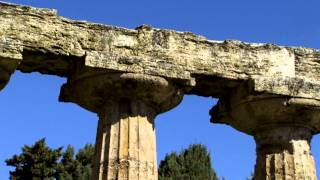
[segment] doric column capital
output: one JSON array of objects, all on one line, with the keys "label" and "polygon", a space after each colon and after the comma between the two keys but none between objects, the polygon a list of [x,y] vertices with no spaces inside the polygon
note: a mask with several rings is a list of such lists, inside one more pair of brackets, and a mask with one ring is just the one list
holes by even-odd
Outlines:
[{"label": "doric column capital", "polygon": [[19,61],[11,62],[9,64],[9,59],[8,61],[6,60],[1,60],[0,58],[0,90],[2,90],[6,85],[9,81],[12,74],[15,70],[19,63],[17,62]]},{"label": "doric column capital", "polygon": [[22,60],[22,53],[23,49],[20,42],[16,40],[9,38],[0,36],[0,90],[3,89],[10,79],[11,75],[16,69]]},{"label": "doric column capital", "polygon": [[309,128],[313,134],[320,132],[320,122],[317,120],[320,115],[320,101],[312,99],[298,98],[292,98],[288,96],[282,96],[269,94],[257,93],[250,91],[250,86],[244,83],[239,87],[230,92],[227,96],[220,98],[218,103],[210,110],[211,118],[211,122],[216,123],[223,123],[228,124],[241,131],[251,135],[254,135],[261,130],[268,129],[279,126],[296,126]]},{"label": "doric column capital", "polygon": [[72,74],[67,83],[63,85],[60,95],[60,101],[69,102],[74,102],[90,111],[98,113],[111,101],[116,101],[116,102],[129,100],[142,101],[152,107],[158,113],[164,112],[176,106],[181,102],[183,95],[183,88],[179,88],[177,85],[166,79],[161,77],[143,74],[110,72],[93,71],[87,70],[89,71],[79,71]]},{"label": "doric column capital", "polygon": [[0,66],[0,90],[1,90],[5,87],[9,80],[11,76],[11,72],[6,71],[5,69]]}]

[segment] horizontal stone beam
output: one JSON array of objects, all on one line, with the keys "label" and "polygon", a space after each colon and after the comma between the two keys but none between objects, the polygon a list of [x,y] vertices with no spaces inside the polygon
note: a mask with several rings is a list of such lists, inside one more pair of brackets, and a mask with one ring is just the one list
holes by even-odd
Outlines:
[{"label": "horizontal stone beam", "polygon": [[[71,20],[58,16],[55,10],[35,8],[4,3],[0,3],[0,39],[9,39],[15,42],[20,42],[13,49],[22,49],[22,51],[11,51],[14,53],[3,53],[9,47],[3,47],[0,42],[0,59],[13,59],[22,57],[22,61],[18,68],[21,72],[35,72],[68,77],[74,64],[81,63],[87,67],[104,71],[126,72],[153,75],[172,79],[184,86],[192,86],[191,94],[219,97],[229,88],[233,88],[243,81],[250,81],[254,85],[253,91],[288,96],[319,99],[320,95],[319,89],[320,85],[320,51],[312,49],[291,47],[283,47],[270,44],[256,44],[230,40],[224,41],[214,41],[186,32],[178,32],[170,30],[156,29],[149,26],[142,26],[135,29],[128,29],[105,25]],[[290,88],[299,84],[299,88],[293,94]]]}]

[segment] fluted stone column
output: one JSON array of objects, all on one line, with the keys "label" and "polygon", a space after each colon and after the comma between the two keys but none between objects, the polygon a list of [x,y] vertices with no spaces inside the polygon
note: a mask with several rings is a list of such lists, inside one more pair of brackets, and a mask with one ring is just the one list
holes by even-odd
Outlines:
[{"label": "fluted stone column", "polygon": [[97,132],[97,137],[96,141],[97,145],[97,152],[95,170],[96,179],[157,179],[156,141],[154,123],[155,111],[142,101],[129,101],[111,102],[106,108],[105,113],[101,113]]},{"label": "fluted stone column", "polygon": [[267,94],[252,92],[247,84],[244,84],[233,91],[227,96],[220,98],[218,103],[210,112],[212,117],[211,121],[215,123],[222,123],[227,124],[243,132],[253,136],[256,142],[256,150],[257,156],[254,177],[255,180],[301,180],[299,179],[313,180],[317,179],[316,174],[315,163],[310,150],[310,142],[313,135],[319,133],[320,127],[320,102],[316,100],[285,97]]},{"label": "fluted stone column", "polygon": [[67,84],[62,87],[60,98],[63,101],[74,102],[85,108],[98,114],[99,118],[96,141],[95,160],[93,175],[93,180],[158,180],[156,153],[156,141],[154,120],[157,114],[168,110],[179,104],[182,98],[182,91],[172,83],[161,77],[138,74],[122,73],[105,73],[79,70],[69,77]]},{"label": "fluted stone column", "polygon": [[310,151],[310,141],[312,136],[312,132],[309,128],[301,127],[288,127],[281,126],[277,127],[271,127],[256,133],[255,138],[257,145],[257,163],[255,167],[255,179],[259,180],[262,179],[303,179],[312,180],[316,179],[315,165],[313,157]]}]

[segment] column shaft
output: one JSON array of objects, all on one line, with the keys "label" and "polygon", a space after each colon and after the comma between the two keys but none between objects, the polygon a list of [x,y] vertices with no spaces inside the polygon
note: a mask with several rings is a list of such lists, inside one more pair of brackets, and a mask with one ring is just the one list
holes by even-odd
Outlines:
[{"label": "column shaft", "polygon": [[114,102],[109,102],[106,107],[104,112],[99,113],[100,118],[97,132],[96,145],[96,163],[94,168],[93,177],[94,180],[157,180],[156,141],[154,123],[155,111],[149,106],[141,101],[136,101],[124,100],[126,101]]},{"label": "column shaft", "polygon": [[312,136],[310,129],[302,127],[272,127],[267,130],[263,130],[255,135],[255,139],[257,144],[257,160],[255,168],[255,173],[254,180],[298,180],[302,179],[309,180],[316,180],[315,166],[313,157],[310,151],[310,140]]}]

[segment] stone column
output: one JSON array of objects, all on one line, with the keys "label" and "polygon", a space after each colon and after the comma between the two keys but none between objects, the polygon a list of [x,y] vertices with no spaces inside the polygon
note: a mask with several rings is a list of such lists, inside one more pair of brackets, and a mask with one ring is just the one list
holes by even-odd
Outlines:
[{"label": "stone column", "polygon": [[118,102],[111,102],[106,108],[105,113],[101,113],[97,132],[97,137],[96,141],[97,145],[97,152],[95,170],[94,170],[96,177],[93,179],[157,179],[156,141],[154,122],[155,113],[153,108],[150,108],[144,101],[135,101],[126,100]]},{"label": "stone column", "polygon": [[320,118],[320,102],[316,100],[285,97],[267,94],[250,92],[250,88],[243,84],[238,88],[229,93],[231,95],[220,98],[218,104],[212,109],[210,113],[212,117],[211,121],[215,123],[222,123],[230,125],[238,130],[253,136],[256,142],[256,151],[257,155],[254,178],[256,180],[296,180],[300,179],[313,180],[317,180],[314,160],[310,150],[310,142],[313,135],[319,133],[320,127],[319,116]]},{"label": "stone column", "polygon": [[148,75],[123,73],[76,72],[69,78],[67,83],[62,88],[60,99],[63,101],[74,102],[85,108],[98,114],[99,118],[96,141],[95,160],[93,175],[93,180],[158,180],[156,153],[156,141],[154,120],[157,114],[168,110],[179,104],[182,98],[182,91],[172,83],[163,78]]},{"label": "stone column", "polygon": [[309,128],[301,127],[286,127],[281,126],[277,127],[271,127],[256,133],[255,138],[257,145],[257,162],[255,168],[255,174],[254,179],[258,180],[263,179],[303,179],[312,180],[316,179],[315,166],[314,160],[311,154],[310,149],[310,140],[312,136],[312,132]]}]

